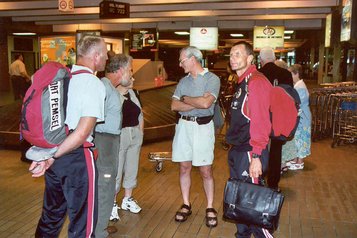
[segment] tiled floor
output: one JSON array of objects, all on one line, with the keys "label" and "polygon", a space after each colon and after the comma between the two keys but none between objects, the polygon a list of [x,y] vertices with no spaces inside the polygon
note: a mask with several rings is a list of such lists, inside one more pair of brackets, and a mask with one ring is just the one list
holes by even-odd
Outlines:
[{"label": "tiled floor", "polygon": [[0,106],[6,105],[14,102],[13,95],[11,91],[1,91],[0,94]]},{"label": "tiled floor", "polygon": [[[330,139],[313,143],[312,156],[306,160],[304,171],[288,171],[281,180],[281,188],[286,197],[281,215],[280,226],[274,235],[281,238],[296,237],[310,238],[341,237],[350,238],[357,237],[357,145],[342,145],[334,149],[330,147]],[[177,165],[168,161],[164,163],[163,172],[155,173],[154,164],[147,160],[148,153],[152,151],[171,151],[171,141],[145,145],[142,150],[138,186],[134,191],[134,195],[144,210],[139,214],[133,214],[124,211],[120,211],[121,220],[115,224],[119,231],[113,237],[145,238],[170,237],[179,238],[200,237],[234,237],[235,225],[221,220],[223,187],[228,175],[226,159],[227,154],[218,141],[216,147],[216,157],[214,167],[216,194],[214,206],[219,212],[219,226],[209,230],[204,223],[205,198],[199,174],[196,168],[192,175],[193,181],[191,193],[191,200],[193,208],[193,214],[185,223],[179,224],[174,221],[174,213],[182,202],[179,189]],[[21,238],[32,237],[41,211],[44,178],[32,179],[28,170],[28,164],[19,161],[19,151],[0,150],[1,167],[0,172],[0,238],[16,237]],[[60,237],[67,237],[65,225]]]}]

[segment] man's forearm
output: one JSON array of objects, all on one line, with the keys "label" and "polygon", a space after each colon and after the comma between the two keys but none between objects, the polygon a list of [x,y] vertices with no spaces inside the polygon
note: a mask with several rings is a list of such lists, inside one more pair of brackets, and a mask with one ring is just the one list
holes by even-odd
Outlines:
[{"label": "man's forearm", "polygon": [[206,109],[210,107],[215,100],[215,98],[212,94],[208,93],[206,93],[202,96],[197,97],[183,96],[181,97],[181,101],[182,101],[187,104],[190,105],[195,108],[200,109]]},{"label": "man's forearm", "polygon": [[173,111],[184,112],[190,111],[196,108],[184,102],[174,99],[172,102],[171,106],[171,110]]},{"label": "man's forearm", "polygon": [[58,150],[55,154],[54,157],[59,157],[64,155],[70,152],[79,147],[85,143],[87,138],[89,137],[96,123],[96,118],[92,117],[82,117],[79,122],[77,128],[62,142],[58,148]]}]

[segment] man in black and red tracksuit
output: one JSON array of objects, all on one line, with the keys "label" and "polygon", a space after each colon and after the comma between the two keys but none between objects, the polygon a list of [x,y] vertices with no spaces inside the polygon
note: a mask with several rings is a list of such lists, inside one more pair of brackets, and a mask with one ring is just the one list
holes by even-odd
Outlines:
[{"label": "man in black and red tracksuit", "polygon": [[[228,155],[228,161],[231,177],[253,182],[258,184],[258,177],[263,177],[268,165],[269,156],[268,149],[269,136],[271,131],[271,126],[269,109],[270,101],[270,92],[272,86],[265,76],[259,72],[253,64],[254,54],[252,46],[246,42],[242,41],[234,44],[230,52],[230,64],[232,68],[238,74],[237,90],[233,97],[231,105],[231,122],[226,135],[227,142],[232,145]],[[250,238],[252,233],[256,238],[267,237],[273,237],[267,229],[248,224],[237,224],[237,229],[236,238]]]},{"label": "man in black and red tracksuit", "polygon": [[[275,64],[275,55],[274,50],[270,47],[265,47],[260,50],[260,57],[261,63],[263,67],[259,71],[265,75],[271,83],[272,85],[285,84],[289,85],[293,88],[293,82],[291,73],[286,69],[280,67]],[[272,138],[270,146],[269,163],[267,175],[267,182],[269,187],[278,191],[280,191],[278,184],[279,184],[281,173],[281,165],[282,147],[285,142],[281,140]]]}]

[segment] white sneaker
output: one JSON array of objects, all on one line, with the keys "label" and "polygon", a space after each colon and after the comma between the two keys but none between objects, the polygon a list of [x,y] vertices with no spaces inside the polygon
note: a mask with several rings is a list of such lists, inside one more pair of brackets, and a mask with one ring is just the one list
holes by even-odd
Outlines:
[{"label": "white sneaker", "polygon": [[289,167],[289,170],[300,170],[304,169],[304,163],[293,163],[295,164],[291,164]]},{"label": "white sneaker", "polygon": [[296,164],[296,162],[292,160],[285,163],[285,165],[289,167],[295,164]]},{"label": "white sneaker", "polygon": [[133,213],[139,213],[142,209],[137,203],[137,202],[133,197],[129,197],[129,198],[124,197],[122,201],[121,208],[124,210],[128,210]]},{"label": "white sneaker", "polygon": [[113,206],[110,218],[110,221],[114,221],[115,222],[119,220],[120,220],[120,218],[118,212],[119,207],[118,206],[115,202],[114,205],[115,206]]}]

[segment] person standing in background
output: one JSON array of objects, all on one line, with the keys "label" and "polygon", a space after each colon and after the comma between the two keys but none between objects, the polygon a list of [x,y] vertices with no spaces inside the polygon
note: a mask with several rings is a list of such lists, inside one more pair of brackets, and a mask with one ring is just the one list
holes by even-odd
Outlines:
[{"label": "person standing in background", "polygon": [[23,99],[30,84],[31,79],[26,70],[25,64],[23,63],[24,59],[22,54],[21,53],[17,53],[16,55],[15,53],[15,61],[10,65],[9,72],[11,81],[15,100],[22,99]]},{"label": "person standing in background", "polygon": [[[262,66],[263,66],[259,71],[270,81],[272,85],[287,84],[293,87],[293,82],[291,74],[288,70],[280,67],[275,64],[275,55],[274,50],[270,47],[265,47],[260,50],[260,54],[259,54]],[[281,140],[272,138],[270,144],[268,173],[267,174],[267,182],[269,187],[278,191],[280,191],[279,187],[279,183],[281,174],[281,161],[282,147],[285,142]]]},{"label": "person standing in background", "polygon": [[120,85],[127,86],[131,84],[131,80],[129,76],[125,76],[125,70],[129,61],[129,56],[121,55],[110,55],[108,52],[108,58],[105,70],[105,76],[101,80],[106,88],[105,111],[105,118],[104,123],[97,124],[95,131],[95,137],[94,141],[97,149],[98,149],[98,157],[96,164],[98,171],[98,220],[95,232],[95,238],[106,238],[110,234],[117,232],[117,228],[114,226],[108,226],[108,222],[112,211],[112,202],[115,195],[115,188],[119,159],[120,136],[122,124],[122,103],[120,95],[116,88]]},{"label": "person standing in background", "polygon": [[300,77],[302,68],[300,64],[295,64],[288,68],[291,73],[293,78],[294,86],[298,93],[301,101],[300,108],[301,111],[299,123],[293,139],[289,141],[283,146],[282,161],[282,168],[286,168],[290,170],[300,170],[304,169],[304,159],[311,154],[311,119],[312,121],[311,112],[309,106],[309,93],[306,86],[304,82]]},{"label": "person standing in background", "polygon": [[122,124],[121,139],[119,154],[118,172],[116,178],[114,205],[112,209],[112,214],[110,218],[112,220],[120,218],[117,214],[118,206],[116,202],[118,194],[122,185],[124,189],[124,197],[121,203],[121,209],[129,211],[133,213],[139,213],[142,209],[132,195],[134,189],[137,185],[137,178],[139,165],[140,153],[143,140],[144,122],[142,107],[137,92],[133,88],[134,79],[132,76],[133,72],[132,65],[132,58],[130,57],[125,67],[123,67],[125,74],[122,75],[129,79],[129,84],[125,86],[120,84],[117,88],[122,102],[122,113],[123,117]]},{"label": "person standing in background", "polygon": [[171,110],[179,113],[180,118],[175,129],[175,134],[172,147],[172,158],[173,162],[179,162],[180,166],[180,184],[183,201],[182,205],[175,215],[175,220],[179,222],[185,222],[192,213],[190,199],[191,175],[192,166],[198,166],[203,181],[203,185],[207,200],[206,217],[206,227],[216,227],[218,223],[217,216],[217,211],[213,208],[214,192],[214,181],[212,167],[214,156],[214,149],[215,137],[214,124],[212,120],[214,112],[214,107],[219,95],[220,85],[220,78],[202,67],[201,62],[203,56],[200,50],[192,46],[184,47],[180,52],[179,65],[182,67],[187,75],[180,80],[172,97]]}]

